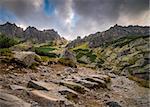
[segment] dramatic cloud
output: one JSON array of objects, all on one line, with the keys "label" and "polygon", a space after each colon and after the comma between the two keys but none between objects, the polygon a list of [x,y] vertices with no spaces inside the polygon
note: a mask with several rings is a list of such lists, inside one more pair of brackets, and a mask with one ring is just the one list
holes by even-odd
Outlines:
[{"label": "dramatic cloud", "polygon": [[134,24],[135,25],[149,25],[149,0],[0,0],[0,23],[4,23],[7,21],[13,22],[22,27],[33,26],[37,27],[39,29],[52,28],[58,31],[59,33],[60,34],[68,39],[73,39],[80,35],[80,36],[84,36],[99,31],[105,30],[117,23],[117,24],[126,25]]}]

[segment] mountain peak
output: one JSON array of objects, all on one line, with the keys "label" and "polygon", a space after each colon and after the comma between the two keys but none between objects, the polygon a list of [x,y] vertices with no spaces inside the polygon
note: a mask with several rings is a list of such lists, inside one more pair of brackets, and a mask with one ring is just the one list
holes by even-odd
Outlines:
[{"label": "mountain peak", "polygon": [[6,23],[2,25],[4,26],[12,26],[16,27],[18,26],[14,23],[6,22]]},{"label": "mountain peak", "polygon": [[13,24],[9,22],[4,23],[6,24],[0,25],[0,33],[4,34],[9,37],[18,37],[24,40],[28,40],[28,39],[36,41],[34,42],[43,43],[48,41],[52,41],[58,39],[60,39],[61,38],[59,34],[53,29],[44,30],[42,31],[37,29],[37,28],[30,26],[25,29],[27,30],[24,30],[16,25],[17,24]]},{"label": "mountain peak", "polygon": [[128,36],[145,36],[149,35],[149,26],[131,26],[133,25],[127,26],[122,26],[115,24],[117,25],[115,25],[109,29],[105,31],[101,32],[96,32],[98,33],[91,34],[88,36],[80,40],[75,40],[73,41],[69,44],[68,45],[69,48],[71,48],[81,44],[86,43],[84,42],[88,43],[89,47],[93,48],[98,47],[106,43],[108,43],[116,39],[117,39]]}]

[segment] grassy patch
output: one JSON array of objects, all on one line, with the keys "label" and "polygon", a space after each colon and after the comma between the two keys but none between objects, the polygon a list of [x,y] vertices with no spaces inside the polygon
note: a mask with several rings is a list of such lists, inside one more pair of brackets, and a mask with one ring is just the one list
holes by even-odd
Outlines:
[{"label": "grassy patch", "polygon": [[0,48],[8,48],[15,45],[19,43],[19,41],[15,40],[17,39],[7,37],[4,35],[0,35]]},{"label": "grassy patch", "polygon": [[43,56],[47,56],[51,58],[55,58],[60,56],[55,53],[54,53],[50,51],[56,50],[56,48],[46,47],[37,47],[39,48],[35,48],[35,51],[38,55]]},{"label": "grassy patch", "polygon": [[80,45],[75,47],[76,48],[72,48],[72,50],[85,49],[89,48],[88,47],[88,43],[84,43]]},{"label": "grassy patch", "polygon": [[8,48],[3,48],[1,49],[0,50],[0,56],[11,56],[12,54],[11,50]]},{"label": "grassy patch", "polygon": [[95,62],[97,56],[96,55],[92,50],[86,49],[78,49],[73,51],[77,54],[76,55],[77,61],[80,63],[84,63],[80,61],[78,60],[83,56],[87,56],[90,60],[91,62]]}]

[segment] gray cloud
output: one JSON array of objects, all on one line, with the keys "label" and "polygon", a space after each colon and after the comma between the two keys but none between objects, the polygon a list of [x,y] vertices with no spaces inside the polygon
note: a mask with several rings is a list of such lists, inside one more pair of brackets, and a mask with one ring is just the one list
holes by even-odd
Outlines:
[{"label": "gray cloud", "polygon": [[32,14],[33,11],[35,11],[35,6],[33,1],[36,1],[34,0],[1,0],[0,3],[0,7],[6,9],[10,10],[11,11],[19,17],[25,17],[31,14]]},{"label": "gray cloud", "polygon": [[44,4],[44,0],[0,0],[0,8],[2,8],[10,11],[11,12],[16,15],[17,19],[16,23],[21,25],[30,26],[28,25],[34,26],[40,29],[47,28],[52,28],[56,29],[59,33],[67,38],[72,39],[79,35],[83,36],[88,34],[107,29],[111,26],[117,23],[120,24],[124,25],[133,24],[139,24],[144,25],[148,22],[149,0],[49,0],[54,6],[55,7],[53,15],[49,15],[45,14],[43,8]]},{"label": "gray cloud", "polygon": [[[142,19],[143,17],[142,17],[144,13],[145,12],[149,10],[149,0],[74,0],[73,3],[73,8],[75,12],[79,17],[80,18],[76,26],[76,32],[78,31],[82,31],[79,33],[86,34],[98,31],[105,30],[112,25],[116,24],[116,23],[125,25],[129,24],[129,23],[126,22],[129,21],[131,25],[136,23],[136,24],[145,23],[140,21],[148,20],[148,18],[144,17],[146,19]],[[138,17],[138,21],[136,20]],[[139,20],[139,23],[138,22]]]}]

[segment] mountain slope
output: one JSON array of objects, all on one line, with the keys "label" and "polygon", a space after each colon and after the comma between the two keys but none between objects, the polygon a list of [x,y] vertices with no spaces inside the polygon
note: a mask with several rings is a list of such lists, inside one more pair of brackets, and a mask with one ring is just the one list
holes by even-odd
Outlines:
[{"label": "mountain slope", "polygon": [[115,25],[115,26],[110,28],[110,29],[107,30],[102,32],[98,32],[94,34],[90,34],[89,36],[82,38],[84,39],[78,38],[70,43],[67,47],[72,48],[72,47],[76,47],[77,45],[82,44],[87,42],[89,47],[94,48],[101,46],[113,41],[114,40],[124,37],[129,36],[144,36],[149,35],[149,27],[147,26],[130,26],[126,27]]},{"label": "mountain slope", "polygon": [[41,30],[39,30],[34,27],[30,27],[30,26],[25,30],[21,29],[23,28],[18,27],[14,24],[12,24],[8,22],[2,25],[0,25],[0,33],[4,34],[9,37],[19,38],[23,40],[31,40],[35,42],[42,43],[49,41],[57,40],[61,40],[61,38],[59,34],[54,30],[53,29],[40,31]]}]

